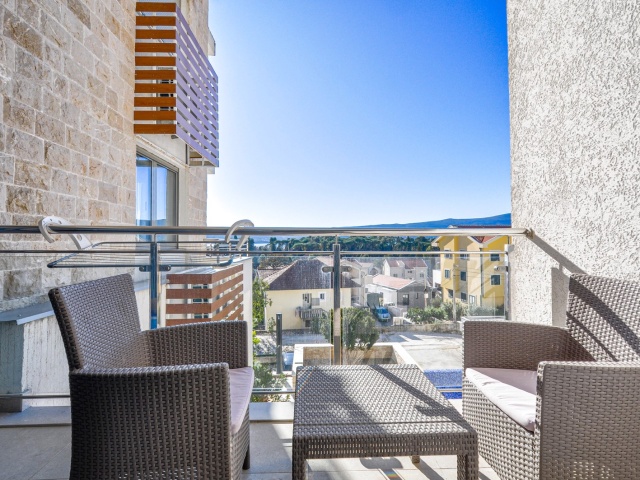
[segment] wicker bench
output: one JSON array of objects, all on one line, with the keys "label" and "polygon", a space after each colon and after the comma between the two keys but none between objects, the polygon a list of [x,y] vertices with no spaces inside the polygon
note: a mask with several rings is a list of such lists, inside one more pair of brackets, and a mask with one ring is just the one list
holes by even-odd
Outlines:
[{"label": "wicker bench", "polygon": [[306,479],[308,459],[379,457],[385,456],[458,455],[458,479],[478,479],[478,457],[476,432],[426,378],[416,365],[388,365],[364,366],[323,366],[299,368],[297,372],[293,436],[293,480]]}]

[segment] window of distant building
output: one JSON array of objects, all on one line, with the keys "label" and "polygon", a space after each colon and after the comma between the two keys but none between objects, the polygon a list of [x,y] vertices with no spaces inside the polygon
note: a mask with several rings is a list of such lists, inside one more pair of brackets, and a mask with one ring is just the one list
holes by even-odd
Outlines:
[{"label": "window of distant building", "polygon": [[392,274],[394,275],[392,276],[397,278],[397,274]]},{"label": "window of distant building", "polygon": [[409,294],[403,294],[402,297],[402,305],[409,305]]},{"label": "window of distant building", "polygon": [[424,278],[424,274],[422,273],[420,273],[419,276],[419,278]]},{"label": "window of distant building", "polygon": [[448,298],[453,298],[453,291],[452,289],[448,289],[447,291],[448,295]]},{"label": "window of distant building", "polygon": [[499,275],[491,275],[491,285],[500,285],[501,283],[501,276]]},{"label": "window of distant building", "polygon": [[490,261],[494,262],[495,261],[500,261],[500,254],[491,254],[490,257]]},{"label": "window of distant building", "polygon": [[[178,173],[161,163],[141,153],[137,153],[136,160],[136,226],[176,226],[178,222]],[[176,235],[170,236],[159,236],[158,240],[169,241],[176,240]],[[140,235],[140,240],[151,241],[151,235]]]},{"label": "window of distant building", "polygon": [[[444,254],[445,259],[452,259],[453,257],[453,255],[449,253],[445,253],[445,256]],[[450,252],[452,250],[447,249],[443,250],[446,252]]]},{"label": "window of distant building", "polygon": [[474,295],[469,295],[469,304],[473,304],[472,305],[476,303],[476,296]]},{"label": "window of distant building", "polygon": [[446,269],[444,271],[444,275],[445,279],[449,279],[451,277],[451,273],[450,270]]},{"label": "window of distant building", "polygon": [[461,292],[460,295],[461,300],[463,301],[467,301],[467,294],[465,292]]},{"label": "window of distant building", "polygon": [[460,271],[460,280],[463,281],[467,281],[467,272],[465,271]]},{"label": "window of distant building", "polygon": [[[460,259],[463,260],[468,260],[469,258],[469,254],[460,254]],[[464,249],[459,249],[462,251],[467,251]]]},{"label": "window of distant building", "polygon": [[319,292],[319,299],[322,301],[324,301],[326,297],[325,296],[325,292],[321,292],[320,294]]}]

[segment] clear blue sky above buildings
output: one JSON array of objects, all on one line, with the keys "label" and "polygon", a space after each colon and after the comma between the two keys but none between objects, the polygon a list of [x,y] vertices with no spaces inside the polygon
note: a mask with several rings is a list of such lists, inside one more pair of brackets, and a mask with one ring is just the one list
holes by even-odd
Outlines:
[{"label": "clear blue sky above buildings", "polygon": [[209,179],[209,225],[223,226],[241,218],[252,219],[257,226],[337,226],[414,222],[452,217],[463,218],[495,215],[510,212],[509,120],[506,17],[505,0],[210,0],[210,26],[217,43],[217,55],[211,60],[219,76],[220,142],[220,168]]}]

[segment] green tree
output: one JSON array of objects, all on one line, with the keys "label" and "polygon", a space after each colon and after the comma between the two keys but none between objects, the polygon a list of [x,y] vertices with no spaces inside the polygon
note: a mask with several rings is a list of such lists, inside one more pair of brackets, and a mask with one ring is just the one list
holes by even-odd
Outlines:
[{"label": "green tree", "polygon": [[415,323],[421,324],[426,323],[435,323],[436,320],[443,320],[446,316],[446,311],[442,308],[428,307],[424,309],[416,308],[412,308],[407,311],[406,317]]},{"label": "green tree", "polygon": [[[379,338],[379,333],[376,327],[376,322],[374,318],[368,310],[364,309],[350,307],[341,309],[341,320],[343,331],[343,342],[347,350],[367,350],[371,348]],[[329,342],[333,342],[333,321],[331,317],[329,321],[320,322],[319,327],[325,338]],[[345,323],[347,327],[345,332],[344,329]]]},{"label": "green tree", "polygon": [[[455,320],[460,321],[462,316],[466,316],[468,313],[468,306],[460,301],[456,300],[456,316]],[[453,306],[452,302],[446,301],[442,303],[442,307],[446,313],[446,318],[452,320],[453,318]]]},{"label": "green tree", "polygon": [[272,300],[268,298],[267,293],[269,286],[267,282],[257,277],[253,282],[252,289],[253,306],[252,310],[253,316],[253,328],[255,329],[257,326],[265,323],[265,309],[272,304]]},{"label": "green tree", "polygon": [[[284,374],[275,374],[269,365],[260,363],[254,360],[254,388],[258,388],[281,389],[285,384],[285,380],[286,378]],[[270,394],[268,395],[252,395],[251,402],[264,402],[285,401],[289,401],[289,395]]]}]

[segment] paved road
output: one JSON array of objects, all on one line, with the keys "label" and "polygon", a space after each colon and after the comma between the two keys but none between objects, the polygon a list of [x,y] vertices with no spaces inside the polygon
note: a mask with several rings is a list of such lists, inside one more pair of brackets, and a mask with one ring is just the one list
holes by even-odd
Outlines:
[{"label": "paved road", "polygon": [[[460,335],[438,333],[416,332],[404,332],[400,333],[384,334],[380,336],[379,342],[389,342],[400,343],[413,358],[423,370],[458,369],[462,369],[462,339]],[[322,335],[308,334],[292,335],[285,333],[282,343],[290,348],[285,347],[284,351],[290,351],[293,344],[300,343],[325,343],[326,341]],[[262,335],[261,344],[258,348],[259,353],[275,352],[275,343],[271,335]]]},{"label": "paved road", "polygon": [[423,370],[452,369],[462,369],[462,339],[460,335],[450,334],[430,333],[404,332],[382,335],[379,341],[384,342],[395,342],[400,343],[403,347],[414,359]]}]

